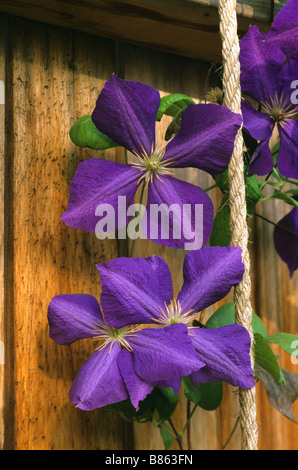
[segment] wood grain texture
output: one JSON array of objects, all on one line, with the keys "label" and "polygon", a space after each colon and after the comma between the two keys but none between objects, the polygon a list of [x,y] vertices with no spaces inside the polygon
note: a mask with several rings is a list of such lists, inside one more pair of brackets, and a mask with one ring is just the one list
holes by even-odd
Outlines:
[{"label": "wood grain texture", "polygon": [[[221,43],[219,34],[218,23],[217,1],[209,0],[155,0],[86,0],[78,1],[58,0],[0,0],[0,10],[11,14],[97,35],[104,37],[116,39],[152,48],[205,60],[221,61]],[[269,29],[270,21],[270,2],[266,0],[238,1],[239,34],[246,32],[252,21],[264,32]],[[276,12],[284,4],[283,0],[276,3]]]},{"label": "wood grain texture", "polygon": [[4,191],[5,169],[5,98],[5,60],[6,56],[5,51],[5,46],[6,42],[5,35],[5,19],[2,15],[0,18],[0,205],[1,209],[0,230],[0,448],[3,448],[4,436],[4,389],[5,385],[4,380],[5,363],[4,312],[4,225]]},{"label": "wood grain texture", "polygon": [[[4,213],[4,298],[5,310],[4,323],[6,359],[5,371],[4,448],[9,449],[163,449],[158,429],[146,424],[131,425],[123,422],[116,413],[99,410],[87,413],[75,408],[68,400],[68,391],[79,368],[92,351],[88,340],[69,346],[58,346],[48,338],[47,309],[50,299],[57,294],[84,292],[100,297],[100,288],[96,263],[129,253],[130,245],[110,240],[100,241],[92,235],[66,227],[59,219],[67,204],[70,181],[79,162],[92,156],[124,162],[123,149],[96,152],[75,148],[68,136],[69,127],[79,117],[92,111],[97,97],[106,79],[114,72],[126,78],[143,81],[160,90],[161,94],[180,92],[190,95],[197,101],[203,98],[210,82],[217,84],[219,77],[213,68],[210,76],[210,64],[172,55],[39,23],[0,15],[1,34],[7,38],[0,46],[1,57],[5,56],[6,104],[5,160],[2,172],[5,176]],[[271,227],[260,220],[251,220],[251,244],[253,264],[253,307],[266,324],[270,335],[280,330],[297,334],[297,302],[298,280],[297,273],[289,280],[287,269],[274,250]],[[222,449],[238,417],[238,400],[233,387],[225,384],[223,404],[216,412],[197,410],[191,426],[193,449]],[[262,449],[294,449],[298,443],[296,426],[273,409],[267,400],[262,384],[258,384],[258,409]],[[168,263],[172,273],[175,293],[179,292],[182,282],[183,251],[163,247],[146,240],[137,240],[133,256],[161,255]],[[212,183],[211,177],[197,170],[178,170],[177,176],[206,188]],[[283,214],[286,206],[280,201],[264,203],[258,210],[276,222]],[[175,425],[180,430],[186,421],[186,401],[182,400],[174,416]],[[289,357],[279,352],[282,366],[297,372],[297,367],[289,362]],[[239,428],[227,448],[235,450],[240,448]],[[221,199],[219,191],[214,189],[210,194],[217,209]],[[204,312],[206,319],[218,306],[231,299],[231,295]],[[161,138],[168,121],[165,117],[157,131]],[[0,70],[4,71],[2,58]]]},{"label": "wood grain texture", "polygon": [[[74,42],[72,32],[18,20],[10,20],[10,88],[13,92],[10,126],[7,130],[7,156],[10,160],[8,180],[11,185],[11,203],[8,207],[11,222],[7,245],[9,259],[7,292],[6,331],[11,332],[8,362],[10,386],[6,390],[7,403],[5,449],[93,449],[122,448],[124,440],[123,422],[117,416],[112,419],[103,411],[96,411],[86,414],[77,409],[69,402],[68,392],[77,371],[91,353],[90,344],[77,344],[60,348],[48,338],[47,309],[50,299],[57,294],[86,292],[98,296],[100,292],[99,279],[95,263],[117,256],[117,242],[100,241],[93,236],[70,229],[59,220],[66,207],[70,182],[78,163],[87,157],[87,152],[77,150],[68,137],[69,127],[78,117],[94,106],[94,101],[106,78],[113,72],[113,43],[86,37],[82,42],[78,36]],[[106,158],[116,159],[116,151],[106,153]],[[77,58],[75,66],[72,59],[75,54]]]}]

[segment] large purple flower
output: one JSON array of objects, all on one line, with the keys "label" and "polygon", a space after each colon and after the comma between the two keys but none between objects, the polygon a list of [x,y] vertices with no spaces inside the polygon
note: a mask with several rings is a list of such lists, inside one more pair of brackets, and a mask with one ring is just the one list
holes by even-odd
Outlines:
[{"label": "large purple flower", "polygon": [[[155,256],[147,258],[124,258],[116,259],[98,265],[102,287],[101,304],[105,313],[105,317],[109,324],[118,328],[131,324],[153,324],[166,326],[178,324],[191,325],[198,312],[225,297],[233,285],[238,284],[242,279],[244,268],[241,258],[241,248],[229,247],[208,247],[189,252],[185,257],[184,266],[184,284],[176,299],[173,298],[173,292],[171,276],[168,266],[162,258]],[[254,380],[249,358],[250,338],[247,330],[238,325],[231,325],[212,330],[189,326],[189,334],[198,357],[205,365],[190,374],[192,380],[195,385],[201,382],[225,381],[231,384],[245,388],[254,386]]]},{"label": "large purple flower", "polygon": [[[221,173],[227,166],[233,150],[235,136],[242,122],[241,116],[235,114],[225,107],[211,104],[188,105],[184,115],[180,131],[165,147],[160,147],[155,138],[155,124],[160,102],[159,92],[146,84],[120,79],[113,74],[106,83],[98,98],[92,119],[97,129],[134,154],[135,160],[126,165],[98,159],[89,159],[79,165],[70,187],[70,195],[67,209],[61,218],[67,225],[94,233],[99,218],[96,209],[99,204],[107,204],[112,206],[118,216],[115,225],[115,230],[126,226],[129,219],[119,206],[119,196],[125,197],[127,207],[133,204],[137,188],[143,183],[148,187],[148,200],[147,211],[148,225],[152,225],[151,208],[173,206],[169,216],[169,233],[165,235],[161,230],[147,231],[146,236],[159,243],[184,249],[185,243],[193,240],[196,228],[195,205],[203,205],[203,245],[205,245],[211,233],[213,221],[213,206],[211,200],[202,189],[173,177],[172,168],[195,167],[212,174]],[[184,228],[178,237],[174,226],[177,221]],[[189,206],[192,210],[186,214],[182,209]]]},{"label": "large purple flower", "polygon": [[298,0],[288,0],[287,2],[275,17],[273,24],[266,38],[266,42],[274,44],[282,50],[288,57],[293,58],[298,58]]},{"label": "large purple flower", "polygon": [[[79,339],[92,338],[96,340],[96,350],[80,369],[72,385],[70,392],[70,400],[80,408],[86,410],[90,410],[122,401],[129,397],[134,407],[138,410],[138,405],[153,389],[154,385],[171,386],[177,391],[177,381],[179,386],[181,376],[186,376],[203,367],[204,363],[196,355],[186,325],[172,325],[166,328],[156,329],[133,327],[114,328],[107,324],[97,301],[93,296],[84,294],[60,295],[53,298],[48,308],[48,319],[50,327],[50,337],[58,343],[63,345],[70,344]],[[124,309],[121,314],[126,318],[126,313]]]},{"label": "large purple flower", "polygon": [[243,99],[242,110],[245,129],[259,144],[251,159],[248,172],[263,175],[270,173],[274,165],[272,155],[268,145],[275,127],[278,129],[280,138],[280,148],[277,163],[278,169],[283,176],[288,177],[298,178],[298,160],[297,156],[298,134],[298,122],[295,118],[298,112],[298,107],[291,98],[293,94],[292,84],[298,75],[298,62],[294,60],[287,61],[286,57],[281,50],[274,45],[265,41],[266,35],[260,32],[256,26],[251,26],[248,32],[241,41],[240,61],[241,65],[241,90],[255,100],[259,105],[259,110],[255,109],[249,101]]},{"label": "large purple flower", "polygon": [[274,240],[275,248],[277,252],[283,261],[287,264],[291,278],[295,270],[298,269],[298,207],[295,207],[280,220],[274,230]]}]

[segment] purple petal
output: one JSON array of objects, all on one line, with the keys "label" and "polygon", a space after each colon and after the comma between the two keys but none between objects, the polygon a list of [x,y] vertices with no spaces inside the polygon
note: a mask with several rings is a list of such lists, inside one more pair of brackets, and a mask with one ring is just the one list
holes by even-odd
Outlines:
[{"label": "purple petal", "polygon": [[227,246],[229,247],[206,247],[200,250],[189,252],[185,257],[183,270],[184,278],[184,284],[178,296],[183,312],[191,310],[198,312],[225,297],[233,286],[241,282],[244,271],[244,266],[242,262],[241,251],[240,247]]},{"label": "purple petal", "polygon": [[128,393],[117,363],[117,357],[121,349],[119,343],[114,343],[111,349],[108,346],[101,350],[96,351],[83,365],[80,369],[72,385],[69,396],[72,403],[76,403],[78,408],[89,411],[98,408],[111,404],[120,402],[128,398]]},{"label": "purple petal", "polygon": [[180,389],[181,383],[181,379],[179,378],[178,378],[170,380],[162,381],[157,382],[156,385],[161,387],[168,388],[172,388],[172,389],[176,396],[177,395],[178,395]]},{"label": "purple petal", "polygon": [[267,36],[266,42],[274,44],[278,47],[288,56],[294,58],[298,58],[298,7],[297,0],[288,0],[287,2],[275,17],[272,27]]},{"label": "purple petal", "polygon": [[88,338],[94,336],[95,325],[102,321],[102,316],[98,302],[93,296],[85,294],[72,294],[68,295],[58,295],[51,300],[48,310],[48,320],[50,328],[49,337],[59,344],[70,344],[79,339]]},{"label": "purple petal", "polygon": [[206,366],[200,370],[191,374],[191,379],[195,386],[201,383],[224,381],[232,385],[244,388],[254,387],[255,383],[249,355],[250,349],[250,337],[246,329],[239,325],[230,325],[214,329],[204,329],[194,328],[190,329],[193,343],[199,358],[206,363]]},{"label": "purple petal", "polygon": [[[274,240],[275,248],[281,259],[287,264],[289,271],[291,279],[294,272],[298,267],[298,208],[294,207],[289,213],[278,222],[278,225],[274,229]],[[278,227],[279,226],[283,227],[295,233],[292,234]],[[296,232],[297,236],[294,235]]]},{"label": "purple petal", "polygon": [[133,357],[131,353],[124,349],[119,352],[118,359],[118,364],[120,368],[121,374],[125,382],[130,398],[132,404],[138,411],[139,407],[139,402],[144,400],[147,395],[152,392],[154,387],[142,380],[136,373],[134,368]]},{"label": "purple petal", "polygon": [[252,156],[248,168],[248,174],[266,175],[272,171],[274,164],[272,154],[270,149],[269,144],[271,136],[261,142],[260,142]]},{"label": "purple petal", "polygon": [[280,147],[278,155],[277,164],[279,170],[282,176],[287,177],[298,179],[298,160],[297,156],[298,140],[298,120],[291,120],[279,126],[280,142]]},{"label": "purple petal", "polygon": [[191,338],[188,334],[188,330],[186,326],[182,324],[176,324],[160,328],[156,328],[144,329],[130,338],[130,344],[133,349],[134,364],[137,374],[146,381],[153,385],[163,381],[167,381],[189,375],[192,372],[199,369],[205,365],[202,361],[198,360],[193,347]]},{"label": "purple petal", "polygon": [[171,159],[171,167],[193,167],[201,169],[211,174],[221,173],[226,169],[233,151],[235,138],[238,131],[242,123],[242,119],[240,115],[231,112],[228,108],[214,104],[200,104],[196,105],[190,104],[187,108],[184,114],[180,130],[176,136],[167,144],[164,160]]},{"label": "purple petal", "polygon": [[[138,323],[153,323],[154,318],[159,318],[160,308],[164,307],[164,301],[163,294],[156,271],[152,267],[152,259],[136,258],[119,258],[97,265],[100,275],[102,289],[101,300],[101,305],[104,313],[105,319],[109,325],[119,328],[123,326]],[[163,262],[159,260],[161,266]]]},{"label": "purple petal", "polygon": [[[288,97],[288,105],[292,103],[292,107],[298,109],[297,102],[297,88],[298,82],[297,84],[298,76],[298,60],[289,59],[282,69],[282,76],[281,85],[283,97]],[[294,102],[294,101],[296,101],[296,107]],[[298,50],[298,45],[297,48]]]},{"label": "purple petal", "polygon": [[173,298],[173,287],[171,273],[169,268],[167,264],[164,259],[159,256],[146,257],[146,261],[150,264],[156,275],[158,280],[158,284],[160,289],[161,295],[165,303],[169,303]]},{"label": "purple petal", "polygon": [[[118,197],[126,198],[126,205],[129,206],[134,203],[134,197],[137,187],[137,182],[139,178],[139,171],[133,168],[129,165],[124,165],[104,160],[92,158],[82,162],[79,165],[70,186],[70,195],[67,209],[61,218],[65,224],[77,229],[81,229],[90,232],[98,231],[97,224],[103,215],[106,216],[105,210],[108,210],[108,215],[111,222],[111,229],[106,231],[114,231],[118,228],[125,227],[128,222],[128,218],[126,215],[126,208],[124,208],[124,216],[119,214],[123,212],[123,208],[120,206]],[[107,205],[110,207],[102,206],[102,210],[98,211],[98,205]]]},{"label": "purple petal", "polygon": [[150,155],[152,145],[155,141],[155,121],[160,102],[160,97],[159,92],[148,85],[134,81],[123,80],[113,74],[106,83],[97,100],[95,108],[92,115],[92,119],[97,129],[128,150],[136,152],[140,155],[144,148]]},{"label": "purple petal", "polygon": [[250,26],[248,33],[242,39],[240,44],[241,84],[242,91],[250,96],[259,102],[269,99],[270,96],[274,97],[274,93],[279,91],[280,85],[279,78],[281,67],[286,61],[285,55],[274,45],[265,42],[266,35],[260,32],[257,26]]},{"label": "purple petal", "polygon": [[157,243],[167,246],[189,250],[199,249],[206,244],[211,234],[213,222],[213,204],[209,197],[203,190],[196,186],[169,176],[164,176],[161,181],[156,178],[150,183],[148,192],[147,213],[143,220],[143,231],[147,234],[147,238]]},{"label": "purple petal", "polygon": [[242,100],[242,104],[243,124],[244,129],[249,133],[251,137],[258,141],[263,141],[271,136],[274,128],[274,124],[269,115],[260,112],[255,109],[251,103],[247,100]]}]

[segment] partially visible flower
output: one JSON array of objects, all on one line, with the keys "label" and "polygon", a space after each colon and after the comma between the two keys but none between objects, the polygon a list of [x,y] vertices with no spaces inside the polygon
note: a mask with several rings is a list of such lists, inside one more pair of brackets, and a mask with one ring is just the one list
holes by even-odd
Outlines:
[{"label": "partially visible flower", "polygon": [[[179,219],[180,226],[184,228],[182,236],[177,238],[175,234],[175,218],[171,213],[169,236],[165,238],[161,232],[151,237],[153,241],[178,248],[184,248],[185,242],[192,240],[195,227],[195,205],[203,205],[203,245],[206,244],[211,233],[213,221],[213,206],[211,200],[204,191],[196,186],[173,177],[173,168],[196,167],[211,174],[222,173],[227,166],[232,153],[236,134],[242,123],[241,116],[233,113],[226,107],[209,104],[189,105],[184,114],[179,132],[167,145],[160,146],[155,137],[156,118],[160,103],[159,92],[146,84],[122,79],[113,74],[107,81],[97,100],[96,106],[92,114],[92,119],[97,129],[134,154],[137,160],[126,165],[93,158],[80,163],[71,184],[68,208],[61,218],[68,226],[94,233],[99,218],[96,214],[96,207],[100,204],[111,204],[118,215],[118,196],[126,196],[128,206],[133,204],[136,191],[141,184],[146,184],[148,191],[147,216],[149,221],[151,207],[164,205],[168,207],[175,206]],[[192,208],[187,224],[183,224],[182,208],[188,205]],[[125,215],[120,222],[116,223],[115,230],[125,227],[129,219]],[[146,236],[150,238],[150,231]]]},{"label": "partially visible flower", "polygon": [[[204,366],[204,362],[197,358],[186,325],[174,325],[161,329],[141,329],[137,326],[128,326],[121,328],[115,328],[108,325],[97,301],[93,296],[84,294],[62,295],[54,297],[50,303],[48,311],[48,318],[50,329],[50,338],[62,345],[70,344],[77,340],[85,338],[93,338],[95,342],[95,351],[80,369],[72,385],[70,392],[70,400],[83,410],[90,410],[121,401],[130,398],[132,404],[137,410],[139,404],[153,389],[154,385],[171,386],[177,391],[177,381],[179,386],[181,376],[185,376]],[[124,309],[122,314],[124,319],[126,314]]]},{"label": "partially visible flower", "polygon": [[255,100],[259,107],[257,111],[248,100],[243,100],[242,109],[244,124],[244,128],[259,144],[253,155],[249,165],[248,172],[252,174],[265,175],[272,171],[274,164],[269,144],[273,131],[277,126],[280,138],[280,148],[277,161],[277,165],[280,172],[284,177],[298,178],[298,160],[297,156],[298,136],[298,123],[297,119],[298,106],[290,100],[293,92],[291,85],[298,75],[298,62],[293,60],[286,61],[286,56],[274,45],[265,41],[266,35],[260,32],[256,26],[251,26],[248,32],[241,41],[240,59],[241,67],[241,90]]},{"label": "partially visible flower", "polygon": [[171,276],[168,266],[162,258],[155,256],[147,258],[125,258],[115,259],[98,265],[102,289],[101,302],[107,321],[114,327],[123,327],[129,324],[152,324],[166,326],[179,324],[188,325],[189,334],[198,357],[205,365],[190,374],[193,383],[219,381],[225,381],[233,385],[245,388],[254,386],[254,380],[249,357],[250,345],[250,338],[247,330],[239,325],[232,325],[212,330],[193,327],[192,322],[197,316],[199,312],[226,296],[233,285],[238,284],[242,279],[244,268],[241,258],[241,248],[229,247],[208,247],[189,252],[185,257],[183,270],[184,276],[184,284],[177,297],[173,299],[173,292]]},{"label": "partially visible flower", "polygon": [[276,16],[274,20],[273,24],[266,38],[266,42],[274,44],[282,50],[288,57],[293,58],[298,58],[298,0],[288,0],[286,4],[282,8]]},{"label": "partially visible flower", "polygon": [[298,266],[298,208],[294,207],[291,211],[280,220],[277,225],[274,229],[274,242],[276,251],[283,261],[287,264],[291,279]]}]

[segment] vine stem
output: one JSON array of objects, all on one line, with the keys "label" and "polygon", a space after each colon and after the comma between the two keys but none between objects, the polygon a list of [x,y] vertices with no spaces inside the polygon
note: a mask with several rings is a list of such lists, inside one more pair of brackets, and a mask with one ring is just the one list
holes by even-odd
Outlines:
[{"label": "vine stem", "polygon": [[169,418],[168,421],[175,435],[175,438],[179,446],[180,450],[183,450],[182,439],[182,434],[179,434],[174,425],[171,418]]},{"label": "vine stem", "polygon": [[285,231],[294,236],[298,238],[298,234],[278,224],[277,224],[269,219],[255,212],[252,213],[252,214],[258,217],[280,229]]}]

